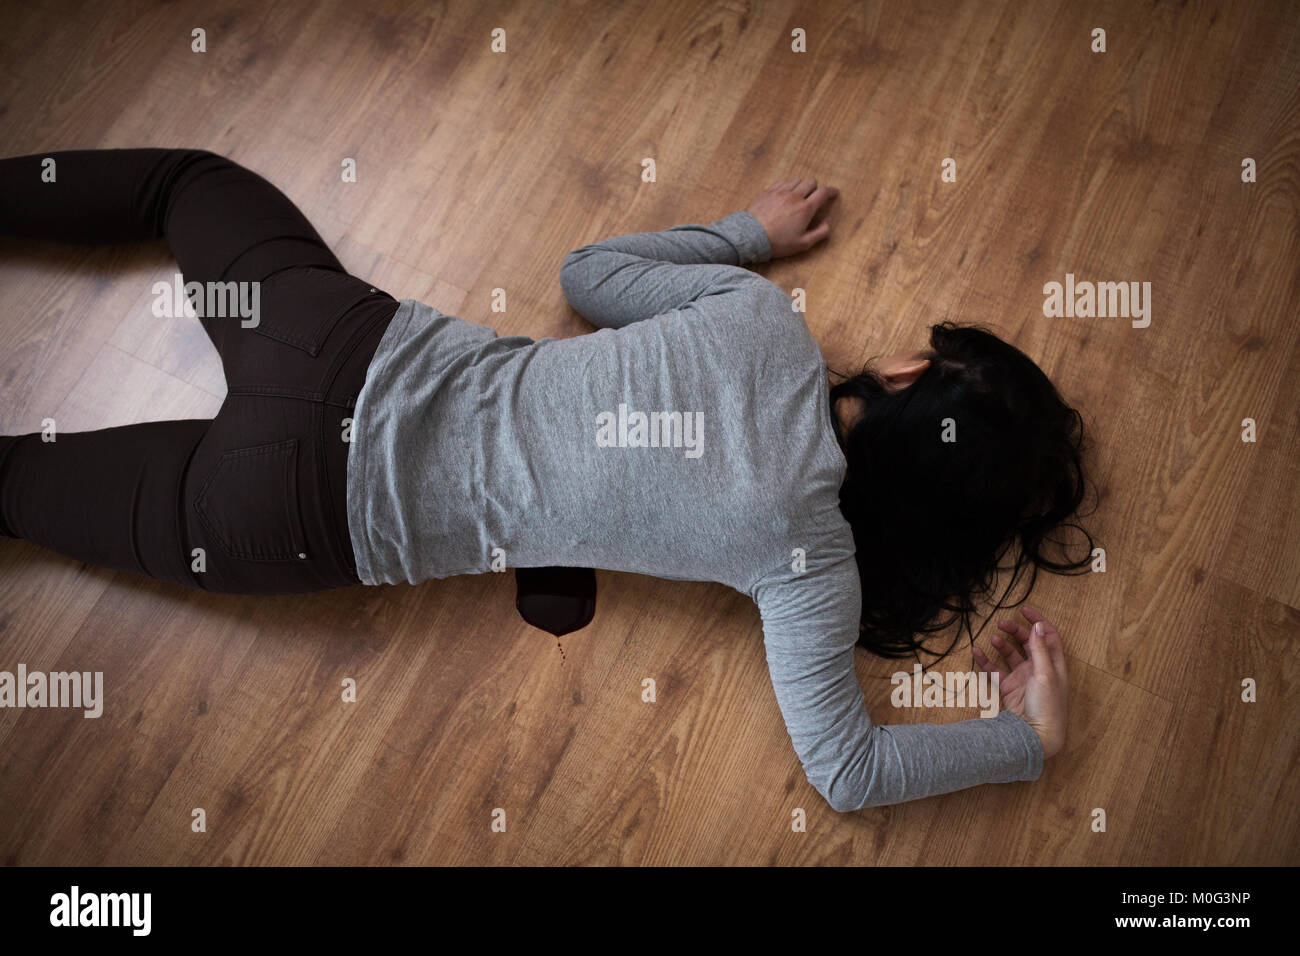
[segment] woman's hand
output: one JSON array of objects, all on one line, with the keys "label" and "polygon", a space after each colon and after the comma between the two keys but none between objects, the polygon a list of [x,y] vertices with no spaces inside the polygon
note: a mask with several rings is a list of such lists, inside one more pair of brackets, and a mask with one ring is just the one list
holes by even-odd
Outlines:
[{"label": "woman's hand", "polygon": [[[996,669],[979,648],[973,648],[973,656],[984,672],[999,672],[999,688],[1003,706],[1026,721],[1039,736],[1045,757],[1051,757],[1064,748],[1067,716],[1067,673],[1060,636],[1055,627],[1032,607],[1024,605],[1020,611],[1032,626],[1028,629],[1018,621],[998,621],[998,628],[1015,640],[1002,635],[993,634],[992,641],[1002,660]],[[1022,653],[1021,646],[1028,651],[1028,658]]]},{"label": "woman's hand", "polygon": [[762,225],[767,234],[773,259],[802,253],[826,238],[830,230],[830,218],[823,218],[817,225],[812,225],[812,220],[840,194],[836,187],[818,187],[815,179],[793,179],[773,184],[762,192],[746,210]]}]

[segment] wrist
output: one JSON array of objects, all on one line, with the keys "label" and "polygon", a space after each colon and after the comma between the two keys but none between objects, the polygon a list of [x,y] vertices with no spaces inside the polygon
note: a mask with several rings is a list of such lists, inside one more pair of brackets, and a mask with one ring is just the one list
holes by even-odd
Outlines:
[{"label": "wrist", "polygon": [[721,221],[734,230],[733,241],[741,253],[741,264],[768,262],[774,257],[768,232],[764,222],[748,210],[739,210]]},{"label": "wrist", "polygon": [[1050,758],[1060,752],[1064,745],[1063,735],[1059,734],[1048,728],[1043,728],[1031,723],[1029,725],[1039,739],[1044,759]]}]

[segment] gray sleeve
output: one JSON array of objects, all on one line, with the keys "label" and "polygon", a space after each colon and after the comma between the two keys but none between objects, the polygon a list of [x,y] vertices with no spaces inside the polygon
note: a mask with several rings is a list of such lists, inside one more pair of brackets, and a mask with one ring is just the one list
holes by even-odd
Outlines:
[{"label": "gray sleeve", "polygon": [[566,258],[561,270],[561,286],[568,301],[586,320],[599,327],[620,327],[683,307],[701,296],[733,290],[738,283],[765,280],[738,267],[770,259],[770,247],[764,229],[748,212],[740,211],[708,225],[681,225],[661,232],[624,235],[575,249]]},{"label": "gray sleeve", "polygon": [[1005,710],[992,718],[977,718],[945,724],[873,725],[854,668],[854,645],[857,638],[861,600],[856,563],[851,555],[815,570],[810,551],[809,568],[801,575],[780,575],[752,591],[762,614],[767,661],[776,698],[808,780],[836,811],[845,812],[913,800],[983,784],[1038,779],[1044,757],[1038,736],[1022,719]]}]

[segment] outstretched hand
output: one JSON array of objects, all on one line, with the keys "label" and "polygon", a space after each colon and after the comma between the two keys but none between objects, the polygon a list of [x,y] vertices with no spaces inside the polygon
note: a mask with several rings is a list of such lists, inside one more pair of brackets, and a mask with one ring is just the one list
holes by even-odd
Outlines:
[{"label": "outstretched hand", "polygon": [[1052,756],[1064,748],[1067,716],[1067,672],[1060,636],[1055,627],[1031,606],[1023,605],[1020,613],[1031,623],[1028,629],[1017,620],[998,621],[998,628],[1011,638],[994,633],[991,641],[1001,657],[996,668],[978,647],[973,647],[973,657],[984,672],[999,674],[999,689],[1003,706],[1024,720],[1039,736],[1045,757]]},{"label": "outstretched hand", "polygon": [[773,184],[761,193],[746,210],[762,225],[767,234],[773,259],[803,253],[826,238],[830,230],[830,220],[824,216],[815,226],[812,221],[840,194],[836,187],[817,187],[816,179],[792,179]]}]

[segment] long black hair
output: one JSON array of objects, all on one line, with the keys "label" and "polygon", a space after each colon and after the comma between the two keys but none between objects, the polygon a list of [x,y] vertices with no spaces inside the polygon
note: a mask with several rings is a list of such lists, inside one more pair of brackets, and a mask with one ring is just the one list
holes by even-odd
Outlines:
[{"label": "long black hair", "polygon": [[[893,391],[870,365],[830,388],[831,415],[849,466],[840,494],[840,507],[854,533],[864,603],[858,645],[884,658],[899,658],[938,653],[924,646],[927,637],[960,622],[951,644],[939,656],[946,656],[966,633],[973,644],[972,615],[993,590],[1001,569],[1014,572],[995,613],[1025,571],[1029,573],[1027,597],[1041,569],[1064,574],[1084,573],[1090,566],[1094,541],[1074,519],[1085,497],[1083,421],[1079,413],[1064,402],[1046,375],[1023,353],[982,327],[944,322],[930,328],[929,365],[910,386]],[[866,404],[861,417],[842,433],[835,402],[844,397],[858,397]],[[1067,543],[1053,536],[1061,528],[1075,528],[1087,542],[1084,554],[1072,560]],[[1014,562],[1005,569],[1002,560],[1014,549]]]}]

